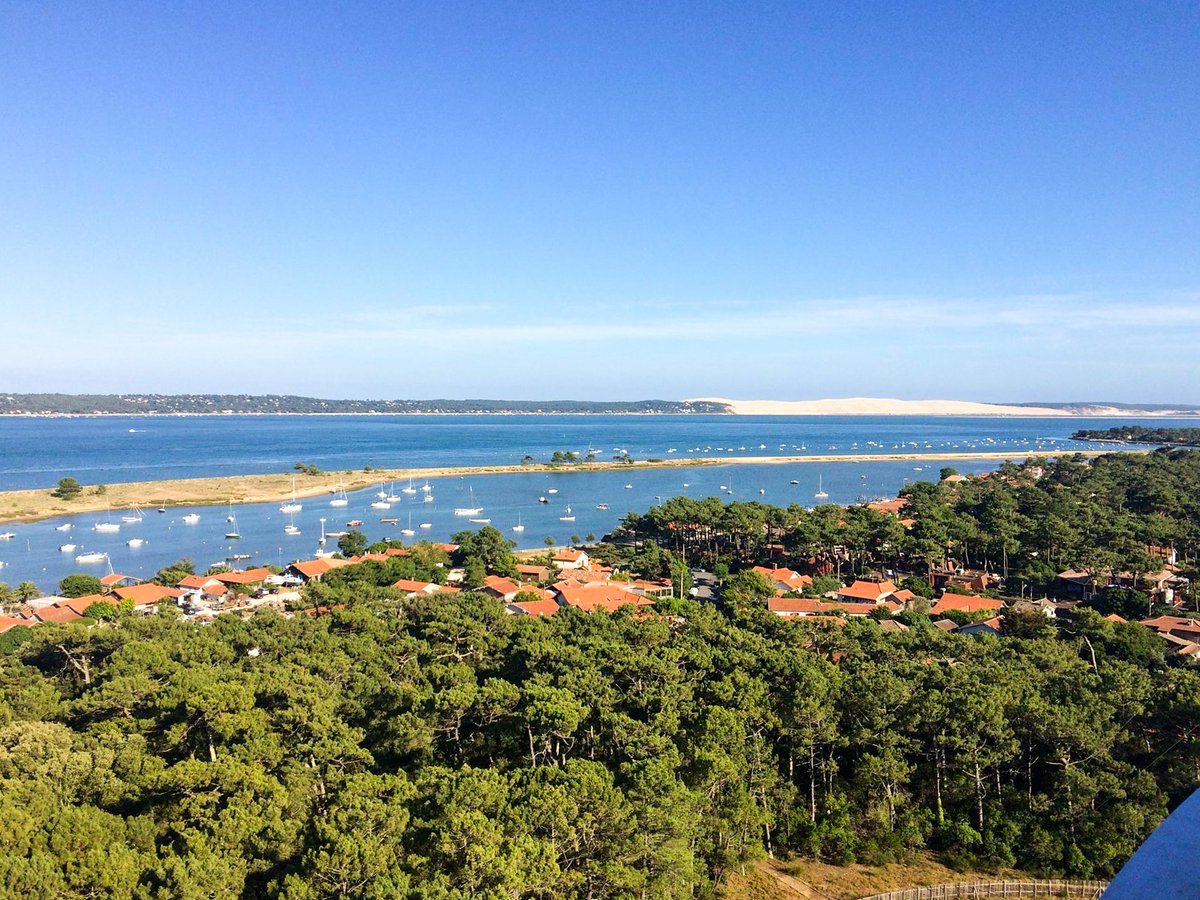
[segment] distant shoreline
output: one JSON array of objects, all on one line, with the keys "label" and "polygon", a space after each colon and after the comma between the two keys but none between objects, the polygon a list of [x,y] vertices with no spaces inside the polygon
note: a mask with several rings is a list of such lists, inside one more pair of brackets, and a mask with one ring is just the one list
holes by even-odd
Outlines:
[{"label": "distant shoreline", "polygon": [[49,488],[0,492],[0,523],[31,522],[49,518],[132,508],[154,509],[159,507],[239,505],[282,502],[292,497],[293,475],[296,481],[296,498],[329,497],[338,490],[355,491],[385,482],[417,482],[432,478],[545,473],[566,474],[585,472],[699,468],[729,465],[903,461],[1019,460],[1033,457],[1098,456],[1099,452],[1055,450],[1038,453],[1003,452],[913,453],[746,457],[726,459],[682,459],[626,463],[602,462],[556,466],[547,464],[417,468],[345,472],[323,472],[315,476],[285,473],[227,476],[108,484],[104,495],[95,495],[93,486],[84,486],[83,492],[71,502],[53,498]]}]

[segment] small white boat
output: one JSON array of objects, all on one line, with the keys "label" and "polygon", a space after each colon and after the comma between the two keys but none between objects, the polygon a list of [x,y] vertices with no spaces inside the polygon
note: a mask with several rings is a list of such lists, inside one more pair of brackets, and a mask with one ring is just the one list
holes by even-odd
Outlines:
[{"label": "small white boat", "polygon": [[293,536],[297,536],[301,534],[301,530],[297,526],[293,525],[288,525],[283,528],[286,535]]},{"label": "small white boat", "polygon": [[427,482],[421,487],[421,491],[425,493],[430,493],[432,490],[432,486]]},{"label": "small white boat", "polygon": [[550,488],[552,489],[548,489],[547,493],[552,495],[558,493],[558,489],[554,488]]},{"label": "small white boat", "polygon": [[520,533],[524,531],[525,527],[522,523],[520,515],[519,515],[517,524],[511,527],[512,532]]},{"label": "small white boat", "polygon": [[386,500],[377,500],[371,504],[371,508],[378,509],[391,509],[391,503]]},{"label": "small white boat", "polygon": [[600,503],[596,505],[596,510],[608,510],[610,506],[606,503]]},{"label": "small white boat", "polygon": [[432,523],[420,523],[419,526],[420,529],[425,529],[427,530],[432,528]]},{"label": "small white boat", "polygon": [[127,546],[133,548],[137,548],[143,546],[145,542],[145,540],[141,538],[133,538],[126,542]]},{"label": "small white boat", "polygon": [[91,552],[77,555],[74,562],[81,563],[93,563],[104,562],[108,557],[106,553],[100,552]]},{"label": "small white boat", "polygon": [[815,499],[827,499],[829,495],[823,489],[823,485],[822,478],[823,477],[819,476],[819,480],[818,491],[814,495]]},{"label": "small white boat", "polygon": [[423,503],[430,503],[434,502],[434,498],[432,494],[426,494],[423,499]]},{"label": "small white boat", "polygon": [[117,523],[99,523],[92,527],[94,531],[100,533],[115,533],[120,531],[121,526]]},{"label": "small white boat", "polygon": [[479,524],[491,524],[491,518],[470,518],[468,521],[472,523]]},{"label": "small white boat", "polygon": [[73,525],[69,523],[65,523],[58,526],[55,526],[55,530],[63,532],[70,531],[73,527]]},{"label": "small white boat", "polygon": [[121,516],[122,521],[128,523],[136,523],[142,521],[143,518],[142,511],[135,505],[130,513]]},{"label": "small white boat", "polygon": [[192,513],[182,516],[182,522],[189,525],[194,524],[198,522],[200,518],[199,514]]},{"label": "small white boat", "polygon": [[315,558],[322,559],[329,559],[335,556],[337,551],[320,551],[320,550],[314,553]]},{"label": "small white boat", "polygon": [[[416,533],[412,526],[412,515],[410,511],[409,516],[408,527],[401,530],[401,534],[405,536],[412,536]],[[415,488],[413,493],[416,493]]]},{"label": "small white boat", "polygon": [[344,489],[344,487],[337,492],[338,494],[336,497],[328,502],[331,507],[344,507],[348,506],[348,498]]},{"label": "small white boat", "polygon": [[225,533],[224,537],[227,539],[240,539],[241,536],[236,523],[236,517],[232,515],[227,518],[233,523],[233,527],[230,531]]},{"label": "small white boat", "polygon": [[4,540],[6,541],[14,539],[16,536],[16,532],[5,532],[0,534],[0,540]]},{"label": "small white boat", "polygon": [[626,490],[627,489],[632,489],[633,487],[633,485],[628,483],[624,486]]},{"label": "small white boat", "polygon": [[59,550],[61,552],[68,553],[75,552],[77,545],[72,543],[68,543],[66,544],[60,545]]},{"label": "small white boat", "polygon": [[565,514],[559,517],[559,520],[565,522],[573,522],[576,518],[572,511],[569,501],[565,506]]},{"label": "small white boat", "polygon": [[544,496],[539,496],[538,501],[539,504],[548,504],[548,500],[549,499]]},{"label": "small white boat", "polygon": [[417,489],[413,486],[410,478],[408,486],[402,489],[400,493],[405,494],[413,495],[417,493]]}]

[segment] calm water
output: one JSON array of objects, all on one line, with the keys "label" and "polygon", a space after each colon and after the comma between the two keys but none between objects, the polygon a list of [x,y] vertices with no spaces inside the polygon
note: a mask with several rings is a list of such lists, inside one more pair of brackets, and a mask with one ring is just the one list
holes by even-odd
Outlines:
[{"label": "calm water", "polygon": [[[1076,427],[1103,428],[1133,420],[883,417],[503,416],[313,417],[0,419],[0,489],[49,486],[68,474],[86,484],[288,470],[298,459],[328,469],[515,463],[528,453],[545,460],[553,450],[595,450],[602,460],[621,447],[637,458],[701,458],[768,455],[1012,452],[1015,459],[1040,450],[1091,448],[1068,439]],[[349,508],[329,508],[327,498],[308,498],[294,518],[279,513],[278,504],[234,507],[241,540],[225,541],[227,509],[214,506],[147,513],[140,523],[123,523],[119,534],[94,533],[92,525],[120,515],[91,514],[0,527],[16,536],[0,543],[0,578],[9,583],[30,579],[47,591],[71,571],[107,572],[107,564],[76,564],[76,553],[106,551],[117,571],[144,577],[181,556],[204,568],[236,553],[251,554],[251,562],[280,564],[313,556],[325,517],[327,531],[345,530],[347,520],[360,519],[369,538],[396,537],[410,524],[419,537],[445,541],[456,530],[481,527],[453,514],[454,507],[469,506],[471,488],[484,516],[524,547],[542,546],[547,535],[559,542],[609,531],[627,513],[676,495],[812,505],[819,475],[831,502],[846,503],[893,494],[908,481],[936,479],[941,462],[879,460],[860,463],[754,465],[649,471],[530,473],[430,480],[434,503],[409,494],[387,511],[369,509],[377,487],[350,495]],[[999,463],[993,459],[949,463],[962,472],[986,471]],[[292,520],[302,533],[288,537],[282,528]],[[181,522],[189,511],[201,515],[194,526]],[[569,502],[575,522],[560,521]],[[78,545],[71,553],[58,551],[64,542]],[[139,549],[126,546],[135,537],[146,541]],[[521,535],[510,530],[519,520],[526,528]],[[397,524],[381,524],[380,517],[397,517]],[[71,522],[69,533],[54,529]]]}]

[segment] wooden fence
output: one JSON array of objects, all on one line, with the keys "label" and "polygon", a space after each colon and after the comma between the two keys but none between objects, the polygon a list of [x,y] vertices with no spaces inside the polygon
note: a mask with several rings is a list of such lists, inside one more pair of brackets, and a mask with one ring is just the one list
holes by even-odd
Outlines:
[{"label": "wooden fence", "polygon": [[1015,881],[963,882],[896,890],[865,897],[860,900],[966,900],[970,898],[1072,898],[1076,900],[1094,900],[1102,895],[1108,883],[1103,881],[1022,880]]}]

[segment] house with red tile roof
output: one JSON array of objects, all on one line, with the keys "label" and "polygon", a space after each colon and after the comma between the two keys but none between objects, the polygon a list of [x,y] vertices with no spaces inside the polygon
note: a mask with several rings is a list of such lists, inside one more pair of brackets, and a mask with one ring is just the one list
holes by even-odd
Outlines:
[{"label": "house with red tile roof", "polygon": [[622,606],[630,604],[637,606],[653,606],[654,600],[629,590],[622,584],[615,582],[604,584],[591,584],[574,587],[556,588],[559,603],[589,612],[599,609],[614,611]]},{"label": "house with red tile roof", "polygon": [[483,584],[480,590],[490,596],[507,601],[512,599],[524,588],[518,583],[508,578],[495,575],[489,575],[484,578]]},{"label": "house with red tile roof", "polygon": [[838,589],[836,593],[836,602],[848,604],[880,604],[897,592],[897,586],[892,581],[874,581],[856,580],[852,585]]},{"label": "house with red tile roof", "polygon": [[561,607],[554,599],[544,598],[539,600],[521,601],[508,602],[506,608],[509,614],[532,616],[548,616],[557,613]]},{"label": "house with red tile roof", "polygon": [[552,557],[552,562],[559,570],[572,570],[576,569],[585,570],[589,568],[589,557],[585,551],[573,549],[564,549],[556,552]]},{"label": "house with red tile roof", "polygon": [[1158,632],[1162,636],[1171,635],[1189,641],[1200,641],[1200,620],[1184,617],[1163,615],[1141,620],[1140,624]]},{"label": "house with red tile roof", "polygon": [[907,506],[909,502],[906,498],[895,498],[888,500],[874,501],[867,504],[867,508],[871,509],[884,514],[898,514],[900,510]]},{"label": "house with red tile roof", "polygon": [[930,609],[930,615],[944,615],[952,610],[970,614],[977,614],[983,612],[997,612],[1005,607],[1004,602],[998,599],[982,597],[974,595],[962,595],[950,593],[945,593]]},{"label": "house with red tile roof", "polygon": [[99,579],[101,586],[107,589],[124,586],[131,586],[139,583],[140,579],[131,576],[115,573],[111,573],[103,576]]},{"label": "house with red tile roof", "polygon": [[36,611],[35,616],[41,622],[52,624],[68,624],[82,618],[82,614],[68,607],[56,605],[44,607]]},{"label": "house with red tile roof", "polygon": [[409,597],[420,595],[432,595],[440,592],[453,593],[459,592],[459,588],[451,586],[440,585],[436,583],[407,579],[399,579],[390,586]]},{"label": "house with red tile roof", "polygon": [[998,637],[1002,635],[1003,629],[1003,621],[1001,617],[994,617],[987,620],[976,622],[961,626],[957,630],[958,633],[976,636],[989,635]]},{"label": "house with red tile roof", "polygon": [[165,587],[152,582],[148,582],[126,587],[121,587],[114,590],[113,594],[120,600],[131,600],[136,608],[152,606],[163,600],[177,600],[186,593],[183,589]]},{"label": "house with red tile roof", "polygon": [[306,582],[315,580],[319,581],[323,575],[335,568],[328,559],[314,559],[294,562],[287,567],[286,573]]},{"label": "house with red tile roof", "polygon": [[516,571],[519,577],[527,581],[542,582],[549,581],[552,576],[551,570],[547,566],[523,565],[516,565]]},{"label": "house with red tile roof", "polygon": [[271,571],[263,567],[238,571],[232,571],[215,573],[212,577],[228,586],[240,586],[264,581],[272,575]]},{"label": "house with red tile roof", "polygon": [[764,576],[775,586],[776,590],[784,592],[800,592],[806,587],[811,587],[813,580],[811,576],[803,575],[788,568],[769,568],[755,565],[752,570]]}]

